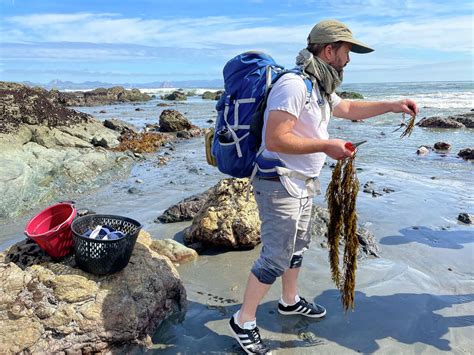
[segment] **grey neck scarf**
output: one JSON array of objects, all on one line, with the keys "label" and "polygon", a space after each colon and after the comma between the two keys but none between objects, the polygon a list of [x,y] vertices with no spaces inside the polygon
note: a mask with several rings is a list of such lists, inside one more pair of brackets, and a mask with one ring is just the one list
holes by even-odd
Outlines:
[{"label": "grey neck scarf", "polygon": [[311,52],[306,49],[302,49],[299,53],[296,58],[296,64],[302,68],[305,73],[316,79],[324,91],[328,98],[342,82],[342,71],[340,74],[331,66],[322,60],[318,57],[313,56]]}]

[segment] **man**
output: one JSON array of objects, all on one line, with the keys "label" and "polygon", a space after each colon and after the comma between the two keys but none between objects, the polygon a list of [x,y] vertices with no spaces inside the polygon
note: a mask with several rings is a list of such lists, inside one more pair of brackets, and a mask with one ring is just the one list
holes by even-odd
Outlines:
[{"label": "man", "polygon": [[414,114],[418,111],[416,103],[409,99],[393,102],[364,102],[343,100],[335,94],[335,90],[342,80],[343,69],[350,61],[349,52],[368,53],[374,50],[353,37],[347,26],[337,20],[325,20],[315,25],[308,36],[308,46],[298,54],[297,63],[315,83],[311,98],[308,103],[306,86],[300,75],[286,74],[275,83],[269,95],[265,115],[262,141],[265,148],[263,155],[269,158],[280,159],[289,170],[299,175],[282,173],[279,177],[270,179],[256,178],[253,183],[254,191],[260,214],[262,247],[260,255],[252,267],[241,309],[229,319],[233,335],[248,354],[266,354],[270,351],[261,340],[256,323],[256,313],[257,307],[277,277],[282,277],[282,295],[278,305],[278,312],[283,315],[299,315],[316,318],[326,315],[324,307],[309,302],[298,295],[297,280],[304,253],[310,242],[309,228],[314,188],[307,181],[316,181],[327,155],[334,159],[344,159],[355,153],[346,147],[346,141],[339,139],[329,139],[327,129],[330,116],[360,120],[390,112]]}]

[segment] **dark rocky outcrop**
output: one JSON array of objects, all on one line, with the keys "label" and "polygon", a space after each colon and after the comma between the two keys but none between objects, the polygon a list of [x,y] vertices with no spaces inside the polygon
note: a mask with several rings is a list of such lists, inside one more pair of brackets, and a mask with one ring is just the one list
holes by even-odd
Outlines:
[{"label": "dark rocky outcrop", "polygon": [[179,112],[171,109],[167,109],[162,112],[159,119],[160,132],[174,132],[191,129],[193,126],[187,119],[186,117]]},{"label": "dark rocky outcrop", "polygon": [[417,123],[418,126],[428,128],[474,128],[474,112],[469,112],[464,114],[454,115],[446,117],[426,117],[421,120]]},{"label": "dark rocky outcrop", "polygon": [[167,223],[172,223],[191,220],[193,219],[202,207],[212,192],[213,188],[207,190],[202,193],[194,195],[183,200],[165,210],[163,214],[159,216],[156,220],[156,222]]},{"label": "dark rocky outcrop", "polygon": [[138,128],[135,126],[124,121],[117,119],[106,119],[103,123],[105,127],[109,128],[122,134],[128,131],[137,132]]},{"label": "dark rocky outcrop", "polygon": [[91,122],[92,116],[72,110],[64,106],[64,102],[56,95],[52,94],[46,90],[39,88],[32,88],[19,84],[7,82],[0,82],[0,133],[11,133],[16,132],[21,125],[43,125],[48,127],[65,126],[69,126],[77,124]]},{"label": "dark rocky outcrop", "polygon": [[447,151],[451,149],[451,144],[444,142],[436,142],[434,145],[434,149],[440,151]]},{"label": "dark rocky outcrop", "polygon": [[220,90],[218,91],[213,92],[209,91],[205,91],[202,95],[202,99],[207,100],[219,100],[224,91]]},{"label": "dark rocky outcrop", "polygon": [[466,224],[474,224],[474,216],[467,213],[460,213],[458,216],[458,220],[463,223]]},{"label": "dark rocky outcrop", "polygon": [[160,96],[162,97],[160,98],[164,100],[179,101],[186,101],[187,99],[186,93],[185,93],[181,91],[175,91],[170,94]]},{"label": "dark rocky outcrop", "polygon": [[364,99],[364,96],[361,94],[356,92],[348,91],[344,91],[340,92],[336,92],[338,96],[339,96],[344,99]]},{"label": "dark rocky outcrop", "polygon": [[150,338],[163,320],[174,314],[183,314],[186,308],[186,292],[176,270],[168,257],[163,256],[155,252],[149,233],[141,231],[129,263],[122,271],[111,275],[99,276],[86,273],[75,267],[73,258],[66,258],[59,262],[53,262],[47,259],[36,258],[37,264],[31,257],[27,265],[20,263],[24,258],[20,254],[22,249],[13,247],[4,254],[0,254],[0,301],[0,353],[93,353],[112,352],[122,348],[127,344],[151,344]]},{"label": "dark rocky outcrop", "polygon": [[474,160],[474,148],[466,148],[459,151],[458,156],[466,160]]},{"label": "dark rocky outcrop", "polygon": [[128,90],[120,86],[109,88],[99,88],[89,91],[65,92],[51,91],[67,106],[91,106],[106,105],[127,102],[139,102],[148,101],[153,98],[149,95],[141,92],[137,89]]}]

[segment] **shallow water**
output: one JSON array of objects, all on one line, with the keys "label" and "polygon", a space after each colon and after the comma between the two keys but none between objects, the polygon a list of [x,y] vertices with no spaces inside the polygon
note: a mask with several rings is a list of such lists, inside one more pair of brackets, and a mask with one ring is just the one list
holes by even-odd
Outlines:
[{"label": "shallow water", "polygon": [[[326,250],[316,240],[305,256],[300,285],[300,294],[327,306],[328,316],[322,321],[310,321],[297,317],[284,317],[275,312],[276,302],[280,296],[279,282],[270,290],[258,312],[258,320],[263,336],[279,354],[381,353],[427,354],[449,352],[467,355],[474,347],[474,274],[472,270],[474,259],[474,229],[457,221],[457,215],[463,211],[474,215],[473,164],[456,157],[458,151],[473,145],[474,130],[429,130],[416,127],[410,138],[399,139],[400,132],[393,133],[402,115],[388,114],[362,123],[336,119],[330,125],[330,135],[355,141],[368,140],[359,150],[356,162],[361,185],[371,180],[376,191],[388,187],[395,191],[378,197],[359,191],[358,207],[359,222],[374,233],[380,245],[382,258],[361,260],[358,266],[355,311],[343,314],[338,294],[331,280]],[[178,266],[178,270],[187,290],[190,303],[185,319],[173,318],[165,321],[155,334],[153,351],[162,354],[241,353],[227,328],[227,320],[238,308],[250,268],[259,251],[258,246],[255,250],[202,255],[196,261]],[[171,160],[164,166],[157,166],[157,157],[141,162],[134,167],[129,177],[81,196],[63,196],[77,201],[78,208],[89,208],[97,212],[125,215],[139,220],[155,239],[182,238],[182,231],[190,222],[167,225],[154,223],[154,219],[172,204],[212,186],[225,176],[206,164],[203,141],[201,137],[176,144],[174,150],[162,149],[157,155],[170,154]],[[343,89],[359,91],[369,99],[398,99],[408,95],[419,99],[421,110],[419,117],[468,112],[472,107],[473,83],[445,83],[401,84],[349,85]],[[157,107],[158,99],[139,105],[124,104],[80,109],[102,119],[114,117],[133,123],[140,127],[147,123],[157,123],[161,110],[170,108],[177,109],[199,127],[209,127],[207,120],[215,118],[214,102],[192,97],[186,102],[167,107]],[[10,221],[0,221],[0,250],[23,238],[22,232],[26,221],[45,206],[36,206],[25,215]],[[444,155],[431,152],[426,156],[416,156],[416,150],[421,144],[432,145],[439,140],[452,144],[452,150]],[[322,187],[327,186],[332,170],[326,165],[321,173]],[[314,199],[317,204],[325,205],[322,194]],[[138,188],[138,193],[128,193],[130,187]],[[141,353],[145,349],[133,348],[130,352]],[[144,111],[134,111],[138,106]]]}]

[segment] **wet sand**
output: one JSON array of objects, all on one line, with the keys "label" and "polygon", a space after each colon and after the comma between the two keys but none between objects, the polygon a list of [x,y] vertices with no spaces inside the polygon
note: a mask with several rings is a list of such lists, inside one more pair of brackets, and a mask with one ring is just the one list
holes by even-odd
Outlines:
[{"label": "wet sand", "polygon": [[[396,183],[404,176],[382,176],[381,180],[396,187],[397,192],[377,200],[360,192],[358,208],[361,222],[377,236],[383,255],[378,259],[365,259],[358,264],[355,310],[346,314],[341,307],[339,295],[331,281],[326,249],[321,248],[317,239],[305,255],[300,280],[300,292],[302,296],[325,306],[329,312],[323,320],[313,320],[296,316],[282,317],[275,311],[280,294],[280,281],[272,287],[258,311],[258,324],[262,335],[276,354],[339,354],[362,353],[395,354],[435,354],[440,353],[471,354],[474,348],[474,227],[458,224],[452,216],[446,217],[448,206],[455,196],[434,186],[422,190],[426,200],[411,198],[424,182]],[[227,323],[229,318],[239,307],[249,270],[259,251],[258,247],[248,251],[210,251],[193,262],[178,266],[178,270],[187,290],[189,307],[184,317],[175,317],[164,322],[156,332],[152,349],[126,348],[127,353],[192,354],[222,354],[243,353],[230,334]],[[153,161],[142,162],[134,168],[130,177],[84,196],[64,196],[76,200],[78,208],[89,208],[97,212],[125,215],[140,220],[155,239],[173,238],[181,241],[183,229],[191,222],[164,225],[152,221],[172,204],[208,188],[224,177],[203,162],[202,141],[192,140],[177,146],[168,164],[158,168]],[[22,233],[25,221],[39,211],[40,206],[25,216],[3,224],[0,238],[2,249],[23,238]],[[365,167],[360,176],[376,176],[376,168]],[[331,170],[325,169],[321,180],[326,184]],[[131,187],[137,188],[139,193],[131,194],[127,191]],[[325,200],[320,196],[315,201],[323,206]]]}]

